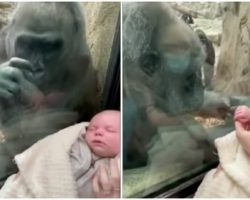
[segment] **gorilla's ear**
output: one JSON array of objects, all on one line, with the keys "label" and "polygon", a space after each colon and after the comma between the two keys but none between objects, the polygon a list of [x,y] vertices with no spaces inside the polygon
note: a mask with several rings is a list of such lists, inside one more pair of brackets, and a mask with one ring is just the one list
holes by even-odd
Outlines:
[{"label": "gorilla's ear", "polygon": [[151,53],[144,54],[140,59],[140,66],[143,72],[144,71],[147,75],[152,76],[160,67],[160,57],[158,53],[156,52],[149,52]]}]

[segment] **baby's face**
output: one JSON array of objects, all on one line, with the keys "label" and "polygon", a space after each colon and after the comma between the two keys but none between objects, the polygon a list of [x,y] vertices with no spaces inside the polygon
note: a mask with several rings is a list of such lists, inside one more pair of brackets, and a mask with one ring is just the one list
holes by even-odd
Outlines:
[{"label": "baby's face", "polygon": [[86,141],[93,152],[97,155],[103,157],[113,157],[117,155],[120,151],[120,112],[116,111],[104,111],[94,116],[90,122],[90,123],[86,132],[85,137]]}]

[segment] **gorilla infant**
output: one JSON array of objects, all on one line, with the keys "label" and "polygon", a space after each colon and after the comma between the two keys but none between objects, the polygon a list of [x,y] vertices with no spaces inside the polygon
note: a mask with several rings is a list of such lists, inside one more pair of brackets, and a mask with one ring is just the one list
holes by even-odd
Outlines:
[{"label": "gorilla infant", "polygon": [[204,97],[204,90],[201,78],[201,67],[205,61],[205,53],[200,41],[196,34],[181,20],[174,16],[171,9],[164,3],[155,2],[153,3],[125,3],[123,7],[123,50],[124,90],[123,125],[124,123],[123,150],[124,168],[133,168],[145,165],[148,159],[147,153],[152,143],[152,137],[156,135],[158,126],[178,125],[186,124],[185,130],[191,139],[196,142],[196,148],[202,150],[205,155],[207,150],[212,153],[203,130],[202,129],[194,130],[189,123],[191,117],[187,117],[186,115],[200,109],[203,103]]},{"label": "gorilla infant", "polygon": [[99,102],[98,99],[98,91],[96,73],[91,64],[91,59],[85,36],[85,26],[83,17],[80,6],[76,3],[71,2],[65,3],[58,3],[50,2],[44,3],[41,2],[37,3],[19,3],[13,14],[10,24],[2,29],[0,35],[0,111],[1,131],[4,133],[6,142],[0,144],[0,178],[14,172],[14,165],[11,164],[11,160],[15,154],[19,153],[39,139],[45,136],[80,120],[89,120],[92,115],[97,112]]}]

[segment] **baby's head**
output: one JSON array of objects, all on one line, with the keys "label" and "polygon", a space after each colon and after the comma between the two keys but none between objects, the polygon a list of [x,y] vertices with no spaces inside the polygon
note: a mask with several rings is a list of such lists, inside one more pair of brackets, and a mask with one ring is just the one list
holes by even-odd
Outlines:
[{"label": "baby's head", "polygon": [[117,155],[120,151],[120,113],[119,111],[111,110],[107,110],[101,112],[97,114],[92,118],[86,131],[85,138],[87,143],[92,151],[97,155],[103,157],[113,157]]}]

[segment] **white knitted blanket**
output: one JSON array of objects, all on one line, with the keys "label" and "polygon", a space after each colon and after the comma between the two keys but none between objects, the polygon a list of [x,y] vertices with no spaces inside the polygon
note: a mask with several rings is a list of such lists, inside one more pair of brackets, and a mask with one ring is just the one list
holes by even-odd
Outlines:
[{"label": "white knitted blanket", "polygon": [[195,195],[195,198],[245,198],[250,197],[250,158],[239,143],[237,139],[235,131],[234,131],[223,137],[216,139],[215,142],[218,152],[220,164],[222,166],[222,170],[215,174],[216,170],[214,169],[209,172],[205,177],[203,181],[199,187]]},{"label": "white knitted blanket", "polygon": [[80,131],[88,123],[81,123],[64,129],[41,140],[19,155],[14,157],[20,172],[9,177],[0,192],[0,197],[9,197],[13,198],[20,197],[30,198],[34,197],[39,198],[63,198],[78,198],[76,182],[72,173],[71,165],[69,155],[70,148],[78,136]]}]

